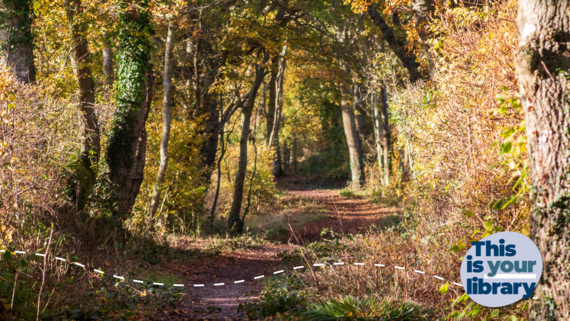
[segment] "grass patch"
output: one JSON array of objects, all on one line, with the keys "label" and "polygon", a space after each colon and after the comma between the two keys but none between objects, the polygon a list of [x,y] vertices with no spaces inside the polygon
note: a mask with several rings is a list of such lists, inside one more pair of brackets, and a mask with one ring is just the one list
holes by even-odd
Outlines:
[{"label": "grass patch", "polygon": [[403,220],[401,216],[396,214],[389,214],[391,215],[384,216],[379,219],[379,225],[378,227],[382,230],[393,230],[398,227],[398,226]]},{"label": "grass patch", "polygon": [[281,212],[269,215],[257,216],[253,216],[246,220],[245,225],[246,229],[252,234],[264,234],[266,238],[271,238],[283,236],[287,234],[289,229],[289,224],[296,230],[301,228],[311,222],[324,219],[327,211],[323,211],[323,209],[316,209],[311,205],[305,205],[305,209],[309,211],[300,212],[293,210],[285,210]]},{"label": "grass patch", "polygon": [[344,197],[354,198],[358,196],[352,191],[347,189],[344,189],[339,192],[339,196]]},{"label": "grass patch", "polygon": [[303,320],[401,320],[427,320],[427,315],[419,305],[408,301],[397,301],[393,302],[381,300],[374,296],[370,296],[359,299],[351,296],[346,296],[339,299],[331,299],[307,304],[307,311],[299,311],[293,314]]}]

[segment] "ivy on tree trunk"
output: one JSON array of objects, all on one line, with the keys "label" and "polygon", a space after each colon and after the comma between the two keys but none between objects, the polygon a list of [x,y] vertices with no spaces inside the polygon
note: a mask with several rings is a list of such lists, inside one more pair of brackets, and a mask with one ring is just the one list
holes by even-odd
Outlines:
[{"label": "ivy on tree trunk", "polygon": [[148,8],[149,0],[142,0],[135,6],[126,0],[122,0],[119,5],[121,10],[118,16],[121,23],[119,33],[119,50],[117,55],[118,69],[116,108],[112,128],[110,133],[106,157],[109,168],[109,179],[113,186],[111,198],[114,212],[120,217],[125,217],[129,215],[143,180],[146,146],[146,138],[145,125],[151,105],[153,76],[149,66],[151,44],[150,39],[152,33],[151,16]]}]

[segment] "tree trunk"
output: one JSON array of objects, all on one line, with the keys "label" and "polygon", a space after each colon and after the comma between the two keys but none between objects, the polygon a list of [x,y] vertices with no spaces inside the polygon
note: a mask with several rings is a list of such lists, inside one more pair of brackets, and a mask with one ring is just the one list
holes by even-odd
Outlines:
[{"label": "tree trunk", "polygon": [[293,137],[291,144],[290,155],[290,161],[292,172],[294,175],[298,174],[298,160],[297,162],[298,154],[298,146],[297,141],[298,141],[296,137]]},{"label": "tree trunk", "polygon": [[283,175],[283,170],[281,160],[279,153],[280,146],[279,145],[279,133],[281,125],[283,114],[283,92],[285,72],[287,66],[286,59],[284,56],[286,47],[282,50],[282,55],[281,62],[279,68],[279,72],[277,76],[276,88],[277,92],[275,105],[276,104],[275,116],[274,118],[273,127],[269,141],[270,146],[273,146],[276,152],[273,163],[273,172],[274,176],[279,177]]},{"label": "tree trunk", "polygon": [[[362,157],[361,143],[358,134],[354,111],[350,101],[355,98],[354,91],[354,86],[352,92],[345,87],[340,87],[342,97],[341,102],[343,125],[349,151],[350,166],[351,172],[351,184],[353,188],[358,189],[361,187],[364,182],[364,171]],[[357,101],[353,101],[354,104]]]},{"label": "tree trunk", "polygon": [[366,179],[364,169],[364,155],[363,146],[365,138],[365,118],[364,113],[363,102],[361,98],[361,89],[359,85],[355,83],[353,90],[353,103],[355,114],[356,130],[358,142],[358,156],[360,176],[360,185],[364,186]]},{"label": "tree trunk", "polygon": [[202,166],[206,169],[204,172],[204,177],[208,186],[210,182],[209,182],[215,163],[219,137],[218,133],[220,125],[219,122],[218,100],[211,100],[208,94],[205,94],[202,100],[204,104],[206,121],[205,122],[205,127],[204,134],[206,137],[206,141],[202,148],[202,155],[203,159]]},{"label": "tree trunk", "polygon": [[[225,127],[226,123],[231,116],[232,105],[231,104],[228,110],[228,114],[226,117],[223,107],[223,102],[221,97],[219,101],[220,105],[220,113],[223,117],[220,119],[219,140],[221,147],[220,154],[217,161],[217,176],[216,189],[209,217],[210,223],[214,223],[216,209],[221,185],[222,174],[221,167],[221,163],[225,155],[226,149],[226,145],[224,137],[225,133]],[[233,131],[233,127],[228,135],[228,139]]]},{"label": "tree trunk", "polygon": [[407,147],[403,148],[405,149],[400,149],[398,150],[399,154],[399,159],[400,179],[400,189],[403,189],[405,185],[409,180],[409,151]]},{"label": "tree trunk", "polygon": [[279,56],[277,55],[271,59],[271,65],[270,78],[268,83],[269,91],[269,100],[267,105],[266,118],[266,135],[265,140],[267,145],[271,147],[271,138],[273,134],[276,112],[276,106],[278,103],[278,83],[279,63],[278,65]]},{"label": "tree trunk", "polygon": [[[203,171],[203,177],[206,186],[209,186],[211,175],[213,171],[216,160],[218,141],[219,120],[218,101],[211,98],[210,88],[220,74],[211,75],[214,71],[219,70],[224,63],[223,59],[219,61],[212,58],[213,54],[210,44],[203,38],[198,38],[196,43],[194,57],[194,86],[196,105],[194,112],[194,118],[203,118],[203,134],[205,141],[201,144],[200,149],[202,157],[200,167]],[[203,64],[198,62],[203,60]]]},{"label": "tree trunk", "polygon": [[256,74],[254,82],[247,98],[246,103],[242,109],[243,118],[242,131],[240,141],[240,152],[238,169],[234,183],[234,196],[228,219],[228,227],[235,233],[241,233],[243,230],[243,222],[240,215],[243,201],[244,184],[246,175],[248,158],[247,153],[248,138],[250,133],[250,123],[257,92],[263,81],[265,74],[265,67],[262,66],[268,61],[268,54],[266,53],[263,62],[256,67]]},{"label": "tree trunk", "polygon": [[363,180],[363,174],[360,166],[361,162],[360,158],[361,152],[361,147],[356,128],[354,112],[349,100],[346,99],[346,93],[341,100],[342,115],[344,131],[348,146],[351,172],[351,180],[353,188],[359,189]]},{"label": "tree trunk", "polygon": [[78,210],[83,210],[92,191],[97,178],[96,168],[100,158],[100,133],[97,120],[97,116],[95,112],[95,87],[90,68],[90,55],[87,42],[83,37],[85,30],[85,26],[74,22],[75,15],[82,10],[81,0],[64,0],[65,7],[68,23],[71,25],[72,37],[74,43],[72,55],[74,62],[74,72],[79,84],[80,95],[79,100],[80,100],[79,109],[82,116],[82,135],[81,152],[76,169],[76,173],[79,183],[79,193],[77,202]]},{"label": "tree trunk", "polygon": [[102,51],[103,53],[103,71],[105,78],[105,82],[107,86],[112,87],[114,83],[114,76],[113,59],[113,55],[112,46],[110,42],[111,41],[105,41],[105,49],[104,47]]},{"label": "tree trunk", "polygon": [[[163,82],[164,93],[163,102],[163,123],[162,136],[160,148],[160,165],[158,171],[150,206],[149,215],[151,218],[155,216],[160,200],[164,182],[168,166],[168,148],[170,136],[171,124],[172,87],[172,77],[171,73],[172,69],[172,54],[176,29],[173,22],[169,20],[165,49],[164,71]],[[159,218],[158,221],[162,222],[163,220]]]},{"label": "tree trunk", "polygon": [[381,89],[381,100],[382,124],[383,128],[382,132],[383,134],[382,139],[382,143],[384,162],[383,160],[384,168],[384,185],[387,186],[390,184],[390,180],[391,160],[390,156],[391,144],[391,134],[390,130],[388,109],[387,96],[386,90],[383,86]]},{"label": "tree trunk", "polygon": [[380,179],[382,185],[387,185],[385,178],[385,172],[384,170],[385,164],[383,156],[384,154],[383,144],[384,128],[384,124],[382,120],[382,112],[378,106],[378,98],[376,92],[372,92],[372,113],[374,129],[374,133],[376,149],[377,153]]},{"label": "tree trunk", "polygon": [[11,70],[19,81],[26,83],[33,83],[36,79],[36,73],[34,64],[33,47],[34,38],[31,30],[31,26],[33,22],[33,9],[32,0],[3,0],[0,4],[0,49],[6,51],[2,53],[0,64],[2,65],[9,66]]},{"label": "tree trunk", "polygon": [[421,74],[420,65],[416,60],[417,58],[415,54],[406,50],[404,46],[404,39],[398,39],[392,30],[387,24],[380,13],[376,9],[372,4],[367,7],[367,12],[374,23],[382,32],[386,41],[397,57],[398,57],[402,64],[408,71],[410,75],[410,82],[413,83],[421,79],[428,78]]},{"label": "tree trunk", "polygon": [[109,180],[113,186],[111,201],[114,207],[113,212],[121,218],[127,218],[131,211],[143,180],[146,151],[146,135],[145,126],[153,96],[152,87],[154,80],[150,63],[150,16],[140,4],[144,4],[148,2],[142,2],[131,10],[127,0],[122,0],[119,6],[125,10],[120,13],[119,17],[125,26],[120,35],[118,58],[117,103],[113,124],[110,134],[106,157],[109,168]]},{"label": "tree trunk", "polygon": [[542,277],[536,292],[539,300],[533,302],[530,320],[570,320],[570,275],[568,271],[570,264],[570,253],[567,248],[570,243],[570,161],[567,154],[570,149],[570,133],[568,128],[570,104],[568,97],[570,90],[570,46],[570,21],[569,17],[570,1],[532,0],[520,0],[518,18],[519,42],[517,65],[520,87],[520,95],[525,113],[526,130],[530,173],[532,187],[531,192],[532,207],[531,212],[531,234],[543,255],[544,265]]},{"label": "tree trunk", "polygon": [[419,31],[419,35],[421,42],[421,49],[423,53],[427,58],[430,75],[433,75],[435,71],[435,64],[432,56],[429,50],[429,45],[426,41],[428,37],[427,28],[429,21],[428,20],[433,13],[435,9],[435,0],[414,0],[412,7],[412,12],[415,19],[415,26]]}]

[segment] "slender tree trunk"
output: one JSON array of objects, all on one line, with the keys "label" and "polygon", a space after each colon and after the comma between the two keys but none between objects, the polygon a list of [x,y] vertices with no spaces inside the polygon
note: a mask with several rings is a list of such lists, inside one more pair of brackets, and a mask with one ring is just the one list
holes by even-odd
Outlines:
[{"label": "slender tree trunk", "polygon": [[274,147],[276,152],[273,163],[273,174],[277,177],[283,176],[283,168],[281,162],[281,158],[279,154],[279,135],[283,113],[283,93],[285,73],[287,65],[286,57],[285,59],[284,55],[287,48],[283,47],[282,56],[281,61],[279,67],[279,72],[277,76],[276,89],[277,93],[275,99],[276,108],[272,131],[269,140],[269,145]]},{"label": "slender tree trunk", "polygon": [[[155,216],[158,206],[160,202],[161,194],[168,166],[168,148],[170,136],[171,124],[172,87],[172,53],[174,45],[174,41],[176,30],[173,21],[169,21],[165,49],[164,71],[163,82],[164,93],[163,102],[163,126],[161,143],[160,148],[160,164],[151,200],[149,215],[151,218]],[[163,221],[160,217],[157,221],[161,222]]]},{"label": "slender tree trunk", "polygon": [[375,142],[378,160],[379,171],[380,175],[380,180],[382,185],[386,185],[386,181],[384,177],[385,174],[384,169],[385,165],[383,157],[384,153],[383,145],[382,144],[384,132],[384,124],[382,120],[382,112],[378,105],[378,98],[376,92],[374,91],[371,98],[372,100],[372,113],[374,129]]},{"label": "slender tree trunk", "polygon": [[292,171],[295,176],[298,172],[298,160],[297,162],[298,154],[298,141],[297,137],[293,137],[291,144],[290,155],[290,162]]},{"label": "slender tree trunk", "polygon": [[367,12],[374,23],[382,32],[386,41],[396,56],[398,57],[402,64],[408,71],[410,75],[410,82],[414,83],[418,80],[427,78],[426,76],[421,74],[420,65],[416,60],[417,58],[414,53],[406,50],[404,46],[404,39],[398,39],[391,28],[387,24],[382,16],[372,4],[367,7]]},{"label": "slender tree trunk", "polygon": [[36,79],[36,74],[34,62],[33,47],[34,38],[31,30],[31,26],[33,22],[33,9],[32,0],[2,0],[0,3],[0,48],[3,52],[1,54],[0,65],[9,66],[11,70],[19,81],[26,83],[33,83]]},{"label": "slender tree trunk", "polygon": [[266,134],[265,141],[268,146],[271,146],[271,138],[273,134],[276,112],[276,106],[278,103],[278,85],[279,63],[278,65],[279,56],[277,55],[271,59],[271,65],[270,78],[268,83],[269,91],[269,100],[267,105],[266,118]]},{"label": "slender tree trunk", "polygon": [[360,176],[358,151],[359,149],[359,144],[355,127],[354,113],[350,104],[350,102],[343,99],[341,102],[344,129],[349,151],[349,155],[351,172],[351,181],[355,188],[359,188]]},{"label": "slender tree trunk", "polygon": [[102,51],[103,53],[103,71],[105,78],[105,83],[110,87],[112,87],[114,83],[114,74],[113,57],[113,53],[112,46],[110,42],[111,41],[105,41],[105,49],[104,47]]},{"label": "slender tree trunk", "polygon": [[351,180],[353,188],[360,189],[363,178],[363,175],[360,164],[362,163],[360,159],[361,152],[361,148],[356,127],[354,111],[349,99],[346,98],[351,96],[347,89],[343,91],[341,103],[343,123],[344,131],[348,146],[351,172]]},{"label": "slender tree trunk", "polygon": [[520,95],[525,113],[531,187],[531,235],[541,251],[544,261],[543,273],[536,293],[540,300],[534,301],[530,320],[569,320],[570,316],[570,254],[568,247],[570,243],[570,160],[567,155],[570,148],[570,132],[568,128],[570,104],[569,100],[570,86],[570,1],[534,0],[520,0],[518,16],[519,43],[517,65],[520,88]]},{"label": "slender tree trunk", "polygon": [[400,189],[402,189],[409,180],[409,151],[407,147],[403,148],[405,149],[400,149],[398,150],[399,154],[399,159],[400,179]]},{"label": "slender tree trunk", "polygon": [[391,144],[391,135],[389,122],[389,118],[387,96],[386,90],[383,86],[381,89],[381,93],[382,111],[382,122],[383,128],[382,132],[383,134],[382,139],[382,143],[384,162],[383,160],[384,168],[384,185],[387,186],[390,184],[390,180],[391,160],[390,156]]},{"label": "slender tree trunk", "polygon": [[353,90],[353,109],[355,112],[356,129],[358,142],[358,157],[360,177],[360,185],[364,186],[366,179],[364,169],[364,155],[363,146],[365,138],[365,118],[364,113],[363,102],[361,98],[361,89],[359,85],[355,83]]},{"label": "slender tree trunk", "polygon": [[[221,146],[220,154],[218,158],[217,165],[217,175],[216,190],[215,192],[212,206],[210,210],[210,214],[209,218],[211,223],[214,221],[218,198],[219,198],[219,194],[221,183],[222,176],[221,167],[221,163],[225,155],[226,147],[224,140],[226,119],[222,118],[220,121],[220,126],[219,133],[220,137],[219,139]],[[223,102],[220,97],[220,109],[221,107],[220,113],[223,117],[224,113],[223,106]],[[229,132],[228,136],[231,134]]]},{"label": "slender tree trunk", "polygon": [[274,145],[275,145],[275,156],[273,166],[273,173],[275,177],[282,177],[284,174],[283,166],[282,161],[281,154],[279,137],[279,133],[277,133]]},{"label": "slender tree trunk", "polygon": [[206,109],[206,119],[205,134],[207,138],[206,144],[203,147],[202,153],[204,160],[203,167],[207,169],[204,174],[208,185],[213,170],[216,159],[216,152],[217,154],[219,136],[218,133],[220,125],[219,121],[219,117],[218,100],[208,99]]},{"label": "slender tree trunk", "polygon": [[241,233],[243,230],[243,222],[240,215],[243,201],[244,185],[246,175],[248,158],[247,151],[248,138],[250,133],[250,126],[251,118],[256,97],[258,90],[262,83],[265,75],[265,68],[263,65],[268,61],[268,54],[266,53],[262,63],[257,66],[255,79],[247,98],[246,103],[242,109],[243,120],[242,131],[240,141],[240,153],[238,169],[234,183],[234,196],[228,219],[228,227],[236,233]]},{"label": "slender tree trunk", "polygon": [[82,8],[80,0],[64,0],[65,7],[68,23],[71,25],[72,37],[74,43],[72,57],[75,62],[75,75],[79,83],[80,97],[79,109],[82,116],[82,135],[81,152],[76,169],[76,174],[79,182],[78,209],[79,211],[83,210],[92,191],[97,178],[96,169],[100,156],[100,133],[97,120],[97,116],[95,112],[95,87],[90,68],[90,55],[87,42],[83,35],[86,27],[82,24],[74,22],[75,16]]},{"label": "slender tree trunk", "polygon": [[133,7],[128,0],[121,0],[119,6],[125,10],[120,13],[119,17],[125,26],[120,35],[118,58],[117,105],[112,128],[110,133],[106,157],[109,168],[108,176],[113,188],[111,199],[114,213],[121,218],[127,218],[131,211],[143,180],[146,151],[146,133],[145,126],[153,96],[152,87],[154,80],[150,63],[150,37],[151,27],[150,16],[146,10],[148,2],[144,1]]}]

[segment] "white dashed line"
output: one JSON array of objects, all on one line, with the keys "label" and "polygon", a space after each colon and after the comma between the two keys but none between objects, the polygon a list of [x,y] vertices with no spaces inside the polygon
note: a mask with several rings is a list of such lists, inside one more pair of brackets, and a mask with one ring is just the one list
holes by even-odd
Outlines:
[{"label": "white dashed line", "polygon": [[[85,265],[77,262],[72,262],[72,264],[85,268]],[[315,263],[312,265],[316,267],[327,265],[324,263]],[[275,275],[283,273],[286,271],[284,270],[279,270],[272,273]],[[346,264],[343,262],[332,263],[336,266],[341,266]],[[125,278],[121,276],[117,275],[112,276],[117,279],[124,280]],[[15,254],[26,254],[26,251],[14,251]],[[102,274],[106,272],[97,269],[93,269],[93,271]],[[38,253],[33,253],[37,256],[46,257],[46,254]],[[296,270],[306,268],[303,266],[297,266],[292,269]],[[66,259],[55,257],[55,260],[66,262]],[[413,271],[419,274],[425,274],[425,271],[415,270]],[[394,266],[395,269],[405,270],[405,268],[400,266]],[[173,284],[174,287],[184,287],[184,284]],[[204,284],[194,284],[193,287],[204,287]],[[214,286],[221,286],[225,285],[225,283],[214,283]],[[354,263],[354,265],[359,266],[364,266],[366,263]],[[379,267],[385,267],[385,264],[374,264],[374,266]],[[444,278],[435,275],[434,278],[444,281]],[[164,283],[160,283],[154,282],[153,285],[164,286]],[[254,277],[255,280],[264,278],[264,275]],[[133,280],[134,283],[139,283],[141,284],[145,281],[137,280]],[[462,287],[464,286],[461,283],[452,282],[453,284]],[[245,280],[238,280],[233,283],[241,283],[245,282]],[[4,253],[8,250],[0,250],[0,253]],[[538,297],[533,297],[534,300],[538,299]]]}]

